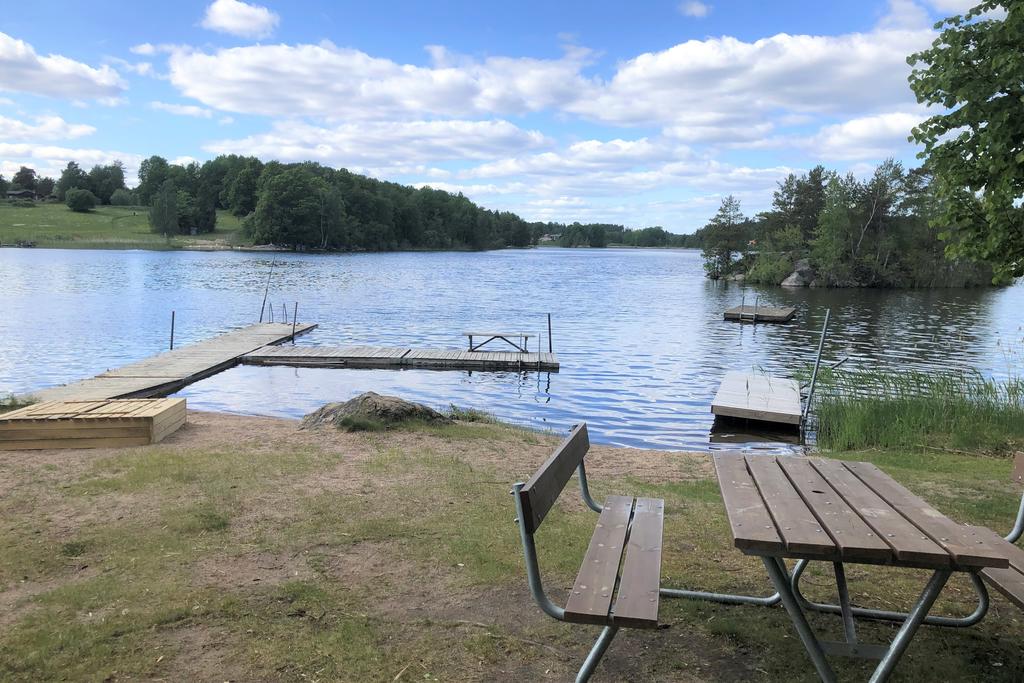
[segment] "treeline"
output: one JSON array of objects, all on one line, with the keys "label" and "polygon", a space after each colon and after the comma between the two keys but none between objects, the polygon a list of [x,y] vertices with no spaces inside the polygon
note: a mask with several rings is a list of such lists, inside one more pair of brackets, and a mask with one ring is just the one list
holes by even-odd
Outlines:
[{"label": "treeline", "polygon": [[694,235],[681,235],[667,232],[664,228],[657,226],[639,229],[631,229],[617,224],[581,224],[577,222],[569,225],[551,223],[541,224],[546,234],[559,236],[557,242],[561,247],[605,247],[611,245],[638,247],[686,247],[695,248],[700,246],[700,240]]},{"label": "treeline", "polygon": [[935,224],[941,206],[930,176],[921,169],[906,170],[891,158],[878,166],[870,178],[862,181],[818,166],[802,176],[792,174],[779,183],[773,197],[772,209],[751,218],[743,215],[739,201],[731,196],[725,198],[714,218],[694,235],[702,245],[706,273],[711,279],[730,278],[765,284],[786,284],[834,287],[920,287],[981,285],[992,283],[992,270],[987,264],[946,259],[941,227]]}]

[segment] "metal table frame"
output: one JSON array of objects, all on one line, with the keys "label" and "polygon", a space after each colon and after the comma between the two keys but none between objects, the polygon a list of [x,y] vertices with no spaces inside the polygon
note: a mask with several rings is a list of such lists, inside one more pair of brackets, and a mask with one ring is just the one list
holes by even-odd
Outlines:
[{"label": "metal table frame", "polygon": [[[468,337],[469,351],[474,352],[479,351],[482,347],[491,342],[499,339],[507,343],[521,353],[529,353],[528,348],[528,339],[534,335],[526,334],[493,334],[484,341],[474,345],[473,340],[474,336],[488,336],[486,335],[477,335],[467,333],[464,335]],[[518,339],[519,343],[512,341],[512,339]]]}]

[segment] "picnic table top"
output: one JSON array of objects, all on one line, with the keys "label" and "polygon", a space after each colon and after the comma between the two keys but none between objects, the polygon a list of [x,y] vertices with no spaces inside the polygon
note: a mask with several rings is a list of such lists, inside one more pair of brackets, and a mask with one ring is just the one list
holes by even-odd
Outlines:
[{"label": "picnic table top", "polygon": [[485,337],[483,336],[496,337],[506,337],[527,338],[537,336],[533,334],[522,332],[462,332],[463,336],[478,336]]},{"label": "picnic table top", "polygon": [[772,456],[722,452],[713,455],[718,479],[736,547],[746,554],[768,556],[966,571],[1009,566],[1007,556],[986,535],[984,529],[958,524],[903,487],[873,464],[800,456]]}]

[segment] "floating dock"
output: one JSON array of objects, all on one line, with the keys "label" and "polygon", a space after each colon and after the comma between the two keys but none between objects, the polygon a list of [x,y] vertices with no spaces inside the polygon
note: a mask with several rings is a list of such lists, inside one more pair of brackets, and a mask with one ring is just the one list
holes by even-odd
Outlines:
[{"label": "floating dock", "polygon": [[[108,371],[94,377],[62,386],[32,392],[31,397],[39,401],[74,401],[122,398],[144,398],[171,394],[192,383],[238,364],[240,357],[249,352],[292,339],[293,325],[281,323],[261,323],[223,334],[211,339],[168,351],[132,364]],[[296,324],[293,329],[296,336],[316,328],[315,324]]]},{"label": "floating dock", "polygon": [[408,347],[349,346],[343,347],[325,347],[277,346],[270,345],[243,355],[240,360],[244,364],[331,368],[370,368],[387,369],[420,368],[426,369],[503,370],[515,371],[530,370],[558,372],[560,363],[554,353],[532,353],[485,351],[464,351],[449,349],[415,349]]},{"label": "floating dock", "polygon": [[748,322],[781,323],[790,321],[795,317],[796,309],[792,307],[773,307],[742,305],[727,309],[724,313],[724,319],[733,321]]},{"label": "floating dock", "polygon": [[80,401],[46,401],[0,415],[0,450],[119,447],[145,445],[159,442],[186,422],[186,399],[129,399],[123,400]]},{"label": "floating dock", "polygon": [[800,386],[795,380],[730,371],[725,376],[712,403],[711,412],[718,416],[746,419],[797,426],[801,425],[802,417]]}]

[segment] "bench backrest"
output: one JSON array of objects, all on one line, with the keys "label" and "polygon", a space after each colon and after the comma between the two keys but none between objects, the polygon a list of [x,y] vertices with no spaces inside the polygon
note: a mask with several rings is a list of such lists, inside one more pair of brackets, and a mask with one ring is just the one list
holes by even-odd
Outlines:
[{"label": "bench backrest", "polygon": [[1017,453],[1014,460],[1014,466],[1012,474],[1012,480],[1019,484],[1024,485],[1024,451]]},{"label": "bench backrest", "polygon": [[562,490],[589,450],[589,440],[586,423],[581,423],[573,427],[569,435],[539,469],[533,475],[519,493],[524,518],[520,522],[528,533],[535,533],[557,499]]}]

